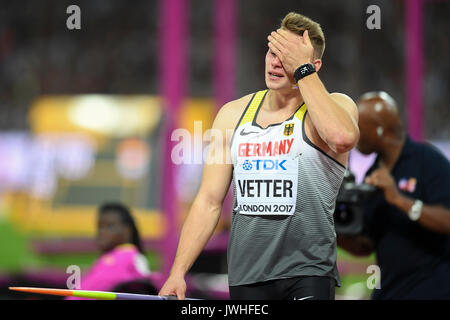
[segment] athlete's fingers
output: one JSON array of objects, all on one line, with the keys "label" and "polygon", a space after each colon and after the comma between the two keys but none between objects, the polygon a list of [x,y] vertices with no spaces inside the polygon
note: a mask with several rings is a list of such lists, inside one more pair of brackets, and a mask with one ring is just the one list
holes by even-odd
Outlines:
[{"label": "athlete's fingers", "polygon": [[290,43],[294,43],[299,41],[300,40],[301,42],[301,36],[295,33],[291,32],[287,30],[282,29],[278,29],[277,32],[286,42]]},{"label": "athlete's fingers", "polygon": [[283,56],[280,50],[276,48],[276,46],[271,42],[269,42],[268,45],[272,52],[279,58],[282,63],[284,61]]},{"label": "athlete's fingers", "polygon": [[286,43],[298,43],[299,41],[303,43],[302,36],[299,35],[289,31],[281,29],[279,29],[278,28],[277,33],[285,39]]},{"label": "athlete's fingers", "polygon": [[158,296],[165,296],[175,294],[175,291],[173,290],[168,290],[164,287],[159,291]]},{"label": "athlete's fingers", "polygon": [[272,36],[280,45],[284,47],[288,47],[289,45],[289,40],[284,37],[280,34],[278,32],[272,31],[272,32],[269,36],[269,37]]},{"label": "athlete's fingers", "polygon": [[185,298],[185,294],[184,290],[177,289],[176,292],[176,293],[178,300],[184,300]]},{"label": "athlete's fingers", "polygon": [[274,36],[269,35],[268,38],[269,42],[273,44],[281,53],[283,49],[284,49],[284,47],[278,40],[273,37]]},{"label": "athlete's fingers", "polygon": [[280,42],[284,44],[288,43],[290,40],[290,36],[287,32],[287,31],[280,29],[279,28],[276,32],[274,31],[270,34],[273,36]]}]

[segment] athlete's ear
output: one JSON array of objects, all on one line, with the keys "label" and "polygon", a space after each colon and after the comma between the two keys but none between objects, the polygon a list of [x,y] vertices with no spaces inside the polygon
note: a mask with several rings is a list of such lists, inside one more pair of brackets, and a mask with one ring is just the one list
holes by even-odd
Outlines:
[{"label": "athlete's ear", "polygon": [[316,72],[318,72],[320,69],[322,65],[322,63],[321,59],[314,59],[316,60],[312,60],[314,61],[312,62],[315,67]]}]

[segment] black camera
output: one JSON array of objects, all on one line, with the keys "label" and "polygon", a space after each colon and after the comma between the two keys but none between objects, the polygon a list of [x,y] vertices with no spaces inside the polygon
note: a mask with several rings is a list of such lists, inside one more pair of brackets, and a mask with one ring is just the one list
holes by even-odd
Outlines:
[{"label": "black camera", "polygon": [[335,229],[336,233],[342,235],[356,235],[361,233],[363,229],[364,206],[367,202],[378,190],[376,187],[366,184],[356,184],[354,175],[351,171],[347,170],[344,176],[344,178],[337,197],[334,215]]}]

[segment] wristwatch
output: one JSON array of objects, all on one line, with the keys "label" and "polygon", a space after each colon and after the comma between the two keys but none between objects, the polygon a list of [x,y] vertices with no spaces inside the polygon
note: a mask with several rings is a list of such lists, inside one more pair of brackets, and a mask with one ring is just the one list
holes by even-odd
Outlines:
[{"label": "wristwatch", "polygon": [[311,63],[307,63],[303,65],[302,65],[295,70],[294,74],[294,78],[296,82],[297,82],[304,77],[313,73],[316,72],[314,65]]},{"label": "wristwatch", "polygon": [[417,221],[420,217],[422,212],[423,202],[419,200],[416,200],[413,205],[410,209],[408,213],[409,218],[414,221]]}]

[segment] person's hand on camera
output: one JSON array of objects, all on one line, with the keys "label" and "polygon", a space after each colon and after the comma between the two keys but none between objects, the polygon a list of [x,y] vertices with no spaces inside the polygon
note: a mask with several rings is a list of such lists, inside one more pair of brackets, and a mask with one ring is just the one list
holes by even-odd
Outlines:
[{"label": "person's hand on camera", "polygon": [[386,201],[391,204],[395,204],[398,199],[400,195],[398,190],[394,179],[386,167],[382,166],[374,171],[365,179],[365,183],[372,185],[379,188],[383,190]]},{"label": "person's hand on camera", "polygon": [[166,281],[161,289],[158,294],[160,296],[168,296],[170,295],[177,296],[178,300],[183,300],[185,299],[186,287],[186,283],[183,277],[181,276],[173,276],[171,275]]}]

